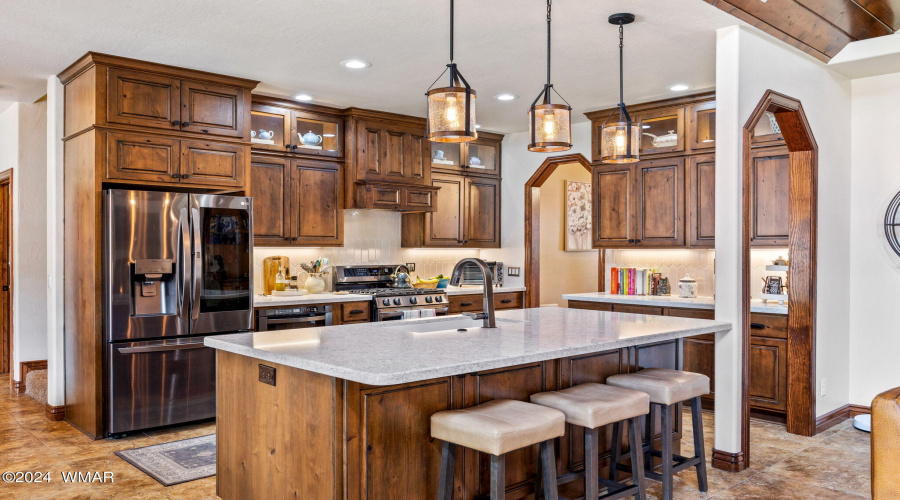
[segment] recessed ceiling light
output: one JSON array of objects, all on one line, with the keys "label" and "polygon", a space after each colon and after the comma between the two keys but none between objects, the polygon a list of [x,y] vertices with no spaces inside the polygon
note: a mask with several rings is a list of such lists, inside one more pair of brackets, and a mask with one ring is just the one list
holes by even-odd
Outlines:
[{"label": "recessed ceiling light", "polygon": [[650,127],[650,125],[642,125],[642,128],[645,129],[649,129]]},{"label": "recessed ceiling light", "polygon": [[676,92],[687,90],[691,87],[690,86],[685,84],[676,84],[669,87],[668,86],[668,90]]},{"label": "recessed ceiling light", "polygon": [[310,95],[306,94],[299,94],[294,97],[294,99],[300,101],[310,101],[314,98]]},{"label": "recessed ceiling light", "polygon": [[476,129],[480,129],[482,126],[480,124],[476,124],[475,127]]},{"label": "recessed ceiling light", "polygon": [[370,67],[371,63],[364,61],[356,59],[352,59],[346,60],[340,63],[343,67],[351,69],[361,69]]},{"label": "recessed ceiling light", "polygon": [[513,94],[507,93],[500,93],[502,94],[495,95],[494,98],[501,101],[509,101],[514,100],[518,98],[518,96]]}]

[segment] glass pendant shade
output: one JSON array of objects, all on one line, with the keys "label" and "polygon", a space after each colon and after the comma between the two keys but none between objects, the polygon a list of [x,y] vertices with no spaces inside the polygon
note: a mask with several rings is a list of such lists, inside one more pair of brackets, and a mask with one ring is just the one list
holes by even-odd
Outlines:
[{"label": "glass pendant shade", "polygon": [[539,152],[557,152],[571,149],[571,113],[569,105],[555,104],[541,104],[533,106],[533,111],[529,110],[529,131],[532,141],[528,147],[528,151]]},{"label": "glass pendant shade", "polygon": [[469,122],[468,133],[466,129],[466,108],[467,103],[465,87],[444,87],[430,90],[427,93],[428,138],[434,142],[465,142],[477,139],[475,108],[476,92],[470,89],[469,112]]},{"label": "glass pendant shade", "polygon": [[[641,142],[641,127],[639,123],[632,122],[630,125],[626,122],[608,122],[603,124],[600,130],[600,146],[601,162],[608,163],[631,163],[639,161],[639,150]],[[630,140],[631,145],[629,153],[628,148],[629,139],[628,134],[629,127],[631,131]]]}]

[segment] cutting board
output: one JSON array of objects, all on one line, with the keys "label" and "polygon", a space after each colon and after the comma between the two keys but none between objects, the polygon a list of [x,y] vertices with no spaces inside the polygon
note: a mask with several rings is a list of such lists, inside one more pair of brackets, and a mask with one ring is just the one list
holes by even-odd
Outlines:
[{"label": "cutting board", "polygon": [[263,275],[264,293],[269,296],[275,288],[275,282],[280,266],[284,267],[286,276],[290,275],[290,268],[289,257],[285,256],[270,256],[263,259]]}]

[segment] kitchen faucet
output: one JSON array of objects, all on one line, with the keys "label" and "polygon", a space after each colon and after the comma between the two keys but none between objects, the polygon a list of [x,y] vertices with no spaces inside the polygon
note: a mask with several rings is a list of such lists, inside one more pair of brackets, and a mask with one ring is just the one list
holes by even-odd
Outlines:
[{"label": "kitchen faucet", "polygon": [[459,286],[463,269],[468,264],[475,264],[480,270],[483,277],[483,313],[475,313],[463,312],[462,315],[475,319],[483,319],[483,328],[496,328],[495,309],[493,295],[493,283],[492,274],[489,267],[483,260],[476,258],[466,258],[459,261],[455,266],[451,275],[450,285]]}]

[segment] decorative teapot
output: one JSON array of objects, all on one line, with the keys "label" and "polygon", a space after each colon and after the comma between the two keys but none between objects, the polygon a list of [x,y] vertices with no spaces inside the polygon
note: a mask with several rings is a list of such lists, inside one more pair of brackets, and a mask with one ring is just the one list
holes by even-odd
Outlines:
[{"label": "decorative teapot", "polygon": [[439,149],[435,149],[433,156],[433,159],[439,160],[443,160],[444,158],[444,151]]},{"label": "decorative teapot", "polygon": [[404,266],[401,265],[396,268],[391,276],[392,280],[393,280],[391,286],[395,288],[411,288],[412,286],[411,279],[408,273],[408,269]]},{"label": "decorative teapot", "polygon": [[476,166],[481,165],[481,161],[479,157],[473,156],[474,157],[470,157],[469,162],[470,165],[474,165]]},{"label": "decorative teapot", "polygon": [[678,140],[678,136],[674,130],[670,130],[667,134],[658,136],[645,132],[642,134],[651,137],[651,141],[654,148],[671,147],[677,145]]},{"label": "decorative teapot", "polygon": [[275,135],[274,131],[267,131],[263,129],[260,129],[255,135],[261,140],[271,140]]},{"label": "decorative teapot", "polygon": [[319,146],[322,142],[322,136],[316,134],[309,130],[306,134],[301,135],[298,133],[299,138],[304,145],[311,146]]}]

